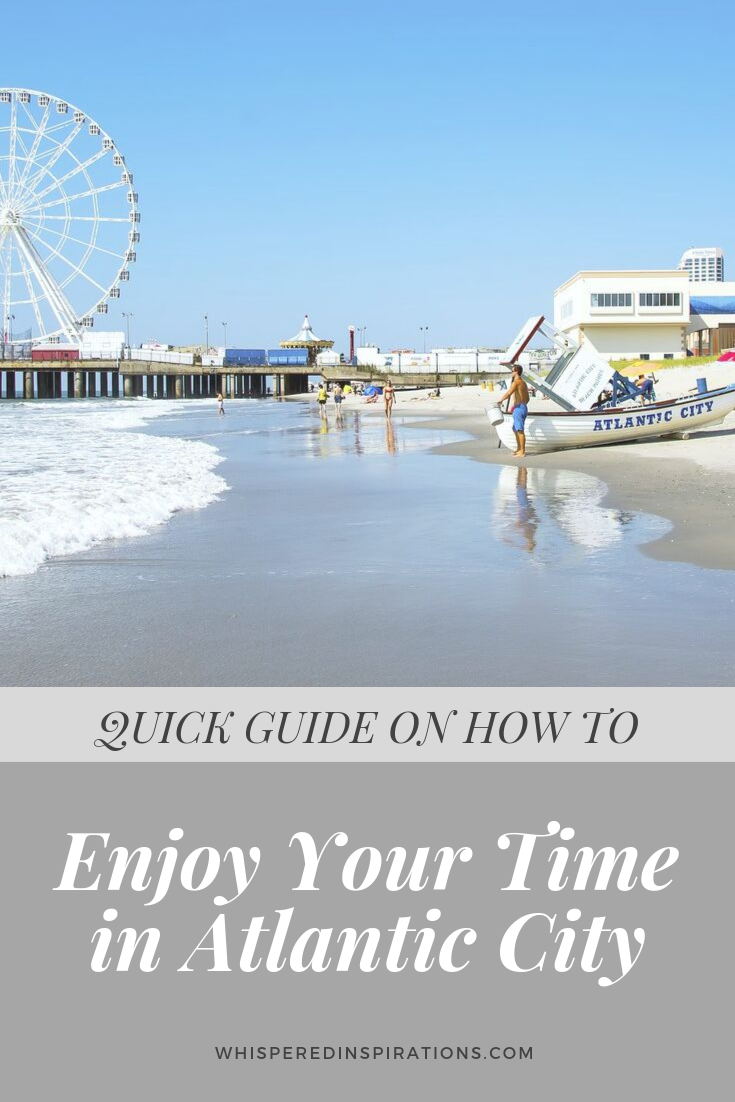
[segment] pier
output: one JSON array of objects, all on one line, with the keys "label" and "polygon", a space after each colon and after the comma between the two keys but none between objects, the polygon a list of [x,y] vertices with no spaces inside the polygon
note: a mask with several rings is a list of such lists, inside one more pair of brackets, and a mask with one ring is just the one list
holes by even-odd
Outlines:
[{"label": "pier", "polygon": [[[308,374],[286,368],[277,373],[269,366],[241,368],[214,368],[198,365],[178,365],[130,360],[78,360],[58,361],[0,360],[0,395],[2,399],[113,398],[152,398],[178,399],[212,397],[221,392],[226,398],[262,398],[267,396],[284,397],[308,392]],[[266,380],[271,379],[270,390]]]},{"label": "pier", "polygon": [[[309,376],[319,376],[327,382],[356,382],[383,384],[389,376],[397,387],[461,386],[468,377],[456,374],[432,373],[389,374],[369,368],[343,364],[326,367],[311,367],[307,375],[302,368],[283,367],[276,373],[271,365],[217,368],[130,360],[77,360],[59,361],[0,360],[0,399],[5,400],[116,398],[185,399],[214,397],[221,392],[226,399],[283,398],[309,393]],[[470,375],[471,384],[504,378],[504,372],[480,372]]]}]

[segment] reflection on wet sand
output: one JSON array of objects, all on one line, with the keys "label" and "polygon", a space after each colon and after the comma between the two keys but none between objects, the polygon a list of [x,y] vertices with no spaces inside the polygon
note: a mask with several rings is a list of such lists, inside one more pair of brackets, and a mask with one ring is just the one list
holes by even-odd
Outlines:
[{"label": "reflection on wet sand", "polygon": [[311,456],[323,458],[350,455],[369,455],[409,453],[422,451],[460,439],[464,434],[449,432],[445,429],[435,430],[430,427],[423,427],[421,432],[403,431],[404,421],[399,417],[388,418],[378,417],[362,418],[359,413],[348,408],[338,418],[329,411],[324,418],[318,418],[314,412],[302,426],[306,431],[306,450]]},{"label": "reflection on wet sand", "polygon": [[537,547],[536,534],[540,522],[537,512],[528,495],[528,468],[519,465],[517,469],[516,488],[516,505],[514,510],[509,503],[508,514],[508,534],[504,534],[501,529],[501,538],[506,542],[512,545],[516,544],[516,535],[520,535],[522,544],[527,552],[533,553]]},{"label": "reflection on wet sand", "polygon": [[495,494],[493,525],[504,542],[521,548],[542,562],[551,556],[559,537],[591,556],[621,541],[625,529],[636,517],[631,513],[604,508],[599,504],[606,492],[604,484],[594,477],[576,472],[536,467],[531,468],[506,466],[500,471]]}]

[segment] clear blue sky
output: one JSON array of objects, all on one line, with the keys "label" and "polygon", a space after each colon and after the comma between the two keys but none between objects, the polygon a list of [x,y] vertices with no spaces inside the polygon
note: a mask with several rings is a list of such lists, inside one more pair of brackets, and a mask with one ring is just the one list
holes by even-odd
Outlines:
[{"label": "clear blue sky", "polygon": [[227,320],[229,345],[269,347],[296,332],[307,310],[317,332],[345,348],[347,325],[363,326],[383,349],[420,346],[419,326],[428,324],[430,345],[507,345],[528,315],[551,310],[553,289],[580,268],[672,267],[689,245],[720,245],[726,249],[726,273],[735,277],[733,94],[732,48],[735,5],[718,0],[707,3],[571,3],[372,0],[368,3],[191,2],[37,3],[13,7],[12,49],[3,50],[1,83],[47,90],[85,109],[113,135],[134,174],[142,211],[139,259],[119,306],[112,304],[108,324],[122,328],[119,310],[133,310],[133,340],[154,336],[180,344],[203,341],[203,313],[209,312],[212,343],[221,343],[220,321]]}]

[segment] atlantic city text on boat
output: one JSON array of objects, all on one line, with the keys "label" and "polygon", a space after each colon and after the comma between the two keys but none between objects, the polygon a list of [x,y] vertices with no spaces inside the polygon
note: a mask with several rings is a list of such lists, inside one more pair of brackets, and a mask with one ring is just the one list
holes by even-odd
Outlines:
[{"label": "atlantic city text on boat", "polygon": [[714,400],[708,400],[693,403],[676,409],[667,409],[632,415],[600,418],[595,419],[593,431],[607,431],[654,425],[664,423],[668,423],[711,412],[714,406]]}]

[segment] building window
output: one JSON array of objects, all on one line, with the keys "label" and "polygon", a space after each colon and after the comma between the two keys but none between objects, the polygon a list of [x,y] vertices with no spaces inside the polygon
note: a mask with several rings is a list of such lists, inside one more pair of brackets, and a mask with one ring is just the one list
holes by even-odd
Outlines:
[{"label": "building window", "polygon": [[632,293],[593,293],[591,296],[591,308],[622,308],[632,306]]},{"label": "building window", "polygon": [[568,318],[572,314],[573,310],[573,301],[574,300],[570,299],[560,305],[559,315],[561,320]]},{"label": "building window", "polygon": [[650,293],[639,293],[639,305],[642,307],[679,307],[681,304],[681,294],[678,292],[674,293],[672,292]]}]

